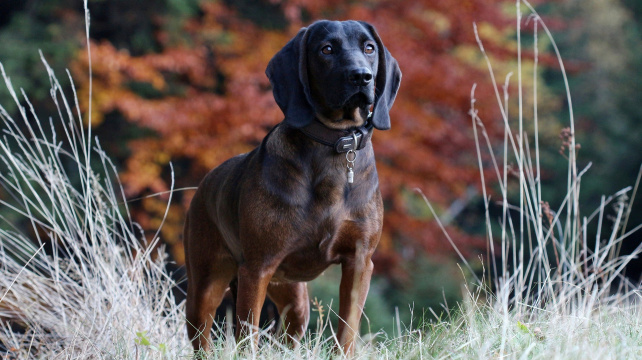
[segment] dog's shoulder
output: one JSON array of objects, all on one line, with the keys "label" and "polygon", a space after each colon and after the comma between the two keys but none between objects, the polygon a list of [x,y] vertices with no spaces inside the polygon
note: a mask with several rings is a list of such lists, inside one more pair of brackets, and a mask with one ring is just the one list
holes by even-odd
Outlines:
[{"label": "dog's shoulder", "polygon": [[302,146],[303,145],[298,139],[300,135],[299,131],[283,122],[281,122],[274,127],[265,137],[259,149],[262,155],[267,155],[285,158],[289,158],[295,153],[303,151]]}]

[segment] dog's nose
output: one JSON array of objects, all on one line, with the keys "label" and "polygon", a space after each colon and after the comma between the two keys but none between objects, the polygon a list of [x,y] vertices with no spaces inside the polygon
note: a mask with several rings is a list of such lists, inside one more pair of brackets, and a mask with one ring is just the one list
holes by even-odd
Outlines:
[{"label": "dog's nose", "polygon": [[351,70],[348,75],[348,79],[351,84],[358,86],[363,86],[367,85],[371,82],[373,77],[372,73],[370,69],[363,67],[362,67]]}]

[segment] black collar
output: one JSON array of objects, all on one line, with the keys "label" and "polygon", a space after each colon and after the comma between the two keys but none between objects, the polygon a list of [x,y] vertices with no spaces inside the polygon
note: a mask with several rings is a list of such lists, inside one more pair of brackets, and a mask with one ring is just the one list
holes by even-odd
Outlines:
[{"label": "black collar", "polygon": [[[360,150],[364,148],[372,133],[373,126],[372,122],[368,120],[365,124],[360,127],[342,130],[328,128],[316,119],[307,125],[299,130],[307,136],[320,143],[332,147],[338,153],[344,153],[352,150]],[[355,138],[357,143],[355,149]]]}]

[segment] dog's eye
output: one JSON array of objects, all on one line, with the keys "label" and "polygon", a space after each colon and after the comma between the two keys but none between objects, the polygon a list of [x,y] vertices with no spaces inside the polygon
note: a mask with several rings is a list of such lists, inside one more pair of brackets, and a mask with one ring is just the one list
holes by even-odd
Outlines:
[{"label": "dog's eye", "polygon": [[371,44],[367,44],[365,47],[364,52],[367,54],[373,54],[375,51],[375,49],[373,45]]},{"label": "dog's eye", "polygon": [[323,47],[321,51],[323,54],[328,55],[333,53],[333,50],[331,46],[329,45],[327,45]]}]

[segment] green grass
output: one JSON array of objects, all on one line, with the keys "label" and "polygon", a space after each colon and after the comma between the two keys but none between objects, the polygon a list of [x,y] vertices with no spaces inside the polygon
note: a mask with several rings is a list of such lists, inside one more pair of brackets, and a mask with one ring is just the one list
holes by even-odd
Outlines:
[{"label": "green grass", "polygon": [[[185,332],[184,305],[175,301],[171,290],[176,286],[166,268],[166,254],[157,236],[147,242],[138,227],[130,219],[115,167],[83,124],[77,104],[69,104],[52,70],[43,59],[52,84],[52,97],[60,111],[47,121],[40,121],[25,94],[19,98],[0,64],[4,81],[22,112],[16,120],[0,106],[3,136],[0,146],[1,205],[12,212],[0,220],[0,357],[11,359],[94,359],[174,359],[191,357],[191,348]],[[639,285],[630,283],[621,273],[628,262],[640,253],[640,247],[631,255],[621,256],[618,249],[627,236],[641,227],[627,228],[627,220],[639,183],[613,196],[605,197],[601,208],[587,212],[580,208],[579,191],[585,171],[577,169],[574,145],[568,148],[567,194],[558,209],[550,210],[542,203],[537,133],[532,134],[531,146],[519,138],[525,120],[521,110],[516,130],[511,128],[503,95],[496,86],[497,97],[506,129],[506,142],[501,149],[492,149],[474,107],[474,87],[470,112],[481,164],[482,155],[491,157],[496,173],[502,211],[500,220],[490,219],[490,199],[485,191],[486,222],[490,253],[501,261],[488,265],[483,277],[462,282],[463,302],[442,317],[427,309],[415,309],[414,326],[391,318],[393,331],[362,334],[355,357],[365,359],[474,359],[573,359],[582,358],[617,359],[642,357],[642,320]],[[224,327],[206,357],[268,359],[332,358],[337,315],[317,305],[316,310],[324,315],[296,349],[287,348],[267,330],[260,332],[261,346],[256,348],[246,338],[237,345]],[[518,179],[512,180],[506,176],[509,162],[517,164]],[[587,239],[588,228],[597,229],[598,239]],[[534,19],[553,42],[540,18]],[[521,61],[517,70],[521,90]],[[537,130],[536,112],[531,121]],[[574,131],[571,109],[569,127]],[[462,259],[462,267],[471,266]]]}]

